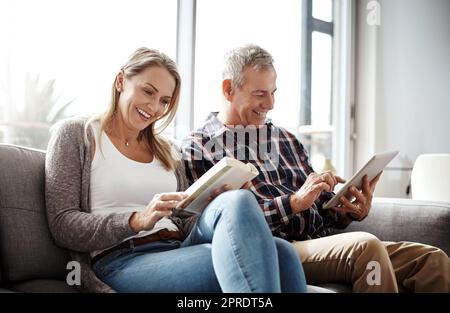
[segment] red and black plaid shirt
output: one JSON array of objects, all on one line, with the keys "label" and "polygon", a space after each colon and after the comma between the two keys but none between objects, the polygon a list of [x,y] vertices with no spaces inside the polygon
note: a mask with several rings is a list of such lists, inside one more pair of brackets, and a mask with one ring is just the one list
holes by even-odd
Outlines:
[{"label": "red and black plaid shirt", "polygon": [[[186,166],[186,174],[191,184],[201,176],[224,156],[233,157],[245,162],[251,162],[259,171],[259,175],[252,180],[250,189],[254,194],[264,213],[266,219],[274,235],[289,240],[303,240],[322,237],[329,235],[332,228],[345,228],[351,221],[345,214],[339,213],[332,209],[322,209],[322,205],[332,197],[333,193],[323,192],[317,201],[308,209],[294,215],[288,198],[303,185],[307,177],[313,170],[309,162],[307,152],[301,143],[289,132],[268,122],[263,127],[255,128],[249,132],[243,126],[231,127],[226,126],[216,118],[217,113],[211,113],[203,126],[184,139],[182,145],[183,158]],[[265,150],[266,156],[260,156]],[[264,149],[260,149],[264,145]]]}]

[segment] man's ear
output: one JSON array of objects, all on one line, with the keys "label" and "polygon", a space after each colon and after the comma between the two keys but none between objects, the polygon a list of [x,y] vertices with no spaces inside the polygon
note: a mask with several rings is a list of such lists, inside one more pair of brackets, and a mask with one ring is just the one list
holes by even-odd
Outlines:
[{"label": "man's ear", "polygon": [[229,79],[224,79],[222,83],[222,90],[223,94],[227,101],[231,101],[232,91],[231,80]]},{"label": "man's ear", "polygon": [[123,90],[124,79],[124,75],[123,71],[121,71],[117,74],[115,82],[115,87],[118,92],[122,92]]}]

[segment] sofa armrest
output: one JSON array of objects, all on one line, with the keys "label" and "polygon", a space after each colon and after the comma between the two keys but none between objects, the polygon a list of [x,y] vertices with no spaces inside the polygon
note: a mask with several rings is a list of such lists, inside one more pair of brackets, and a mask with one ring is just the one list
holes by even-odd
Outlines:
[{"label": "sofa armrest", "polygon": [[376,236],[381,240],[388,241],[410,241],[423,243],[438,247],[450,256],[450,203],[446,202],[440,202],[420,201],[408,199],[384,198],[374,198],[369,216],[360,222],[352,222],[345,230],[336,230],[336,233],[355,231],[365,231],[371,233]]}]

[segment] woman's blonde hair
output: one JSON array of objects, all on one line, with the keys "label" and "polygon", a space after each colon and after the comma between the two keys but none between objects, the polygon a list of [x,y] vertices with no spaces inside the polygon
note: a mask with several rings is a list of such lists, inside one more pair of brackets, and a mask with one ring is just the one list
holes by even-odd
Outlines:
[{"label": "woman's blonde hair", "polygon": [[[140,73],[149,67],[161,67],[167,69],[175,81],[175,88],[170,103],[166,108],[162,115],[157,118],[157,120],[139,133],[138,140],[145,140],[155,157],[159,159],[167,170],[173,170],[175,167],[176,158],[173,153],[172,145],[159,134],[168,126],[175,116],[178,107],[181,84],[181,79],[174,61],[170,57],[157,50],[143,47],[138,49],[132,54],[127,62],[121,69],[125,78],[130,78]],[[117,75],[112,85],[110,104],[105,113],[91,118],[86,124],[86,132],[91,122],[100,121],[100,134],[105,130],[118,110],[118,102],[120,94],[116,87]],[[155,123],[161,121],[160,127],[155,128]]]}]

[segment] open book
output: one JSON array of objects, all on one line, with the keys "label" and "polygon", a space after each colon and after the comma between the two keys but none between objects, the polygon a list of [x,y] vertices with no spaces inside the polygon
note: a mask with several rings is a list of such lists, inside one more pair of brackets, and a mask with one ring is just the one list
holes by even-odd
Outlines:
[{"label": "open book", "polygon": [[249,163],[246,164],[238,160],[228,157],[224,157],[204,174],[185,191],[189,196],[177,205],[176,209],[183,209],[192,212],[201,213],[208,203],[208,198],[214,190],[221,187],[226,184],[230,185],[231,190],[240,188],[248,181],[256,177],[259,173],[255,166]]}]

